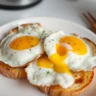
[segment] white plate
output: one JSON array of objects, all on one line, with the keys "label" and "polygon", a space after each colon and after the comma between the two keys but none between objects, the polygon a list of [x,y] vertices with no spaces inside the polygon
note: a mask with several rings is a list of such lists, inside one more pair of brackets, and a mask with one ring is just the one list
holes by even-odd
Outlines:
[{"label": "white plate", "polygon": [[[83,37],[86,37],[90,39],[94,42],[96,43],[96,35],[92,33],[92,32],[85,28],[77,24],[67,21],[55,18],[43,17],[38,17],[36,18],[32,18],[20,20],[14,21],[10,23],[4,25],[0,27],[0,39],[2,39],[7,32],[11,29],[21,24],[26,23],[34,23],[38,22],[41,23],[42,26],[50,30],[61,30],[61,29],[68,33],[75,33]],[[0,96],[46,96],[46,95],[42,93],[37,89],[31,86],[27,81],[28,80],[14,80],[9,78],[3,77],[5,76],[0,75]],[[88,90],[81,94],[83,95],[80,96],[96,96],[95,92],[96,88],[96,78],[94,78]]]}]

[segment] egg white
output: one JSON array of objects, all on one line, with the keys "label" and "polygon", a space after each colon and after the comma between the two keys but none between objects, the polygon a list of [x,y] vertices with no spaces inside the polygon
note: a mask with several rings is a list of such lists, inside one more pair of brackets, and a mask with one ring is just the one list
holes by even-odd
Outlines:
[{"label": "egg white", "polygon": [[[43,39],[51,33],[52,32],[48,31],[41,27],[35,24],[34,25],[30,25],[30,26],[24,28],[21,26],[18,27],[19,31],[17,32],[12,32],[9,34],[1,41],[0,46],[0,61],[1,61],[7,64],[12,67],[17,67],[27,65],[25,64],[33,60],[37,57],[44,52],[43,45],[42,46]],[[34,36],[40,39],[40,41],[38,45],[34,47],[28,49],[22,50],[15,50],[9,47],[10,42],[19,37],[23,37],[21,36]]]},{"label": "egg white", "polygon": [[34,62],[30,63],[26,69],[25,69],[27,74],[27,78],[31,84],[39,86],[48,86],[55,85],[59,85],[63,88],[67,88],[73,85],[74,83],[74,78],[70,75],[66,73],[57,73],[52,69],[48,68],[44,68],[37,66],[37,62]]}]

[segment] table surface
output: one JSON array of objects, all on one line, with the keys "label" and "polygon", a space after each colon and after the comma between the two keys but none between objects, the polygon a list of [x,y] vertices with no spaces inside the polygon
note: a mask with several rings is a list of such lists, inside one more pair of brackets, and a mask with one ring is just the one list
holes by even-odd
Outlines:
[{"label": "table surface", "polygon": [[68,20],[71,21],[72,21],[86,27],[88,27],[86,20],[85,21],[82,15],[82,12],[90,11],[91,12],[94,14],[96,14],[96,4],[95,0],[43,0],[41,3],[33,7],[22,10],[6,10],[0,9],[0,25],[2,25],[9,22],[14,20],[26,18],[33,17],[37,17],[41,16],[48,17],[55,17]]}]

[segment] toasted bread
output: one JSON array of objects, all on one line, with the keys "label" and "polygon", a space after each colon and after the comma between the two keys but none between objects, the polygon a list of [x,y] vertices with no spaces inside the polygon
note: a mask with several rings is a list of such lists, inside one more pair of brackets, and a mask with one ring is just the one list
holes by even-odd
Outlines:
[{"label": "toasted bread", "polygon": [[[14,68],[10,66],[9,65],[4,63],[5,62],[0,61],[0,70],[1,74],[2,74],[7,77],[17,79],[22,79],[26,78],[26,75],[25,68],[28,64],[29,63],[26,64],[22,67],[18,67]],[[18,27],[17,27],[13,29],[9,32],[10,35],[10,32],[18,32]],[[25,27],[33,24],[30,24],[32,23],[28,24],[22,24],[21,26]],[[38,23],[35,24],[39,24],[37,25],[42,26]],[[15,61],[14,60],[14,62],[15,62]]]},{"label": "toasted bread", "polygon": [[[58,85],[56,86],[49,86],[51,87],[44,86],[46,87],[39,86],[38,88],[44,93],[49,95],[50,96],[80,96],[80,94],[83,90],[87,89],[87,88],[90,84],[92,80],[94,75],[94,71],[93,70],[91,71],[86,72],[84,71],[76,72],[72,72],[73,75],[75,79],[75,83],[70,87],[66,89],[65,89]],[[87,40],[92,48],[93,52],[93,55],[96,55],[96,46],[93,42],[88,39],[84,38],[85,39]]]},{"label": "toasted bread", "polygon": [[15,68],[11,67],[6,64],[2,62],[0,62],[0,70],[1,74],[2,74],[7,77],[17,79],[22,79],[26,78],[26,73],[24,69],[25,68],[17,68],[19,67]]}]

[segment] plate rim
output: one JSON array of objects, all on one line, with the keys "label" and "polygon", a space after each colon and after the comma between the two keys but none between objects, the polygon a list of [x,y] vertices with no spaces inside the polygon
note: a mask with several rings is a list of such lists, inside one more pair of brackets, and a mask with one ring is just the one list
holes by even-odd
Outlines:
[{"label": "plate rim", "polygon": [[[75,22],[68,20],[60,18],[54,17],[46,17],[41,16],[37,17],[32,17],[20,19],[17,19],[4,24],[0,25],[0,29],[1,28],[7,25],[11,24],[15,22],[21,22],[22,20],[22,22],[32,19],[30,20],[34,19],[33,20],[37,18],[38,19],[53,19],[66,22],[69,23],[70,23],[84,29],[84,30],[88,31],[94,35],[96,36],[96,34],[86,27]],[[18,25],[19,25],[19,24],[18,23]]]}]

